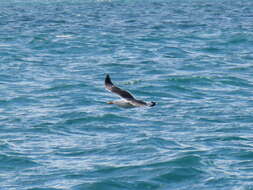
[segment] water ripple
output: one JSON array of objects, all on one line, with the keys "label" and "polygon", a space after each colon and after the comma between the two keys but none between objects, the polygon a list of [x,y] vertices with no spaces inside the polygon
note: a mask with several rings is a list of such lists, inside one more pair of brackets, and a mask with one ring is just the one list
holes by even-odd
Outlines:
[{"label": "water ripple", "polygon": [[[252,92],[253,88],[252,71],[252,1],[242,0],[232,2],[228,0],[218,0],[202,2],[195,0],[168,1],[162,0],[137,1],[105,0],[88,1],[72,0],[45,1],[37,0],[26,1],[20,0],[1,1],[0,24],[0,126],[0,157],[1,163],[0,185],[2,190],[17,189],[124,189],[134,190],[159,189],[252,189],[253,168],[251,167],[252,153]],[[104,74],[110,74],[115,84],[130,91],[138,99],[157,102],[156,107],[148,108],[123,109],[105,103],[118,98],[104,89]]]}]

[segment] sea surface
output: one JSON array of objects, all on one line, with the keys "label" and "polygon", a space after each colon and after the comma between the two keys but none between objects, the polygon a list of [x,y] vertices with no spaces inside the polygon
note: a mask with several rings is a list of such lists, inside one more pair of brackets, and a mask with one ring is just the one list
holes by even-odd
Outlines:
[{"label": "sea surface", "polygon": [[[249,0],[144,0],[0,0],[0,190],[217,190],[253,190],[253,1]],[[126,109],[105,103],[119,98],[104,89],[104,76],[109,73],[114,84],[133,93],[139,99],[158,102],[155,107]]]}]

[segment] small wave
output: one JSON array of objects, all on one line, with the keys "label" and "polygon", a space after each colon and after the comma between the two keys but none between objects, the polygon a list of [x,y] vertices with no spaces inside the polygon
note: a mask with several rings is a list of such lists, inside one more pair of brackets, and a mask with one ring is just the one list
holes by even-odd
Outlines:
[{"label": "small wave", "polygon": [[144,80],[130,80],[132,81],[124,82],[121,84],[128,85],[132,85],[137,84],[142,82]]},{"label": "small wave", "polygon": [[86,87],[86,85],[84,84],[58,84],[60,85],[55,85],[45,89],[40,90],[43,92],[59,92],[68,90],[73,89],[78,89],[82,87]]},{"label": "small wave", "polygon": [[227,44],[236,45],[244,43],[251,41],[249,40],[252,36],[245,34],[236,34],[232,36],[231,37],[228,41]]},{"label": "small wave", "polygon": [[11,47],[13,45],[7,44],[0,44],[0,47]]},{"label": "small wave", "polygon": [[188,53],[185,51],[179,48],[173,47],[164,47],[159,49],[158,48],[158,52],[163,54],[164,57],[169,58],[186,58]]},{"label": "small wave", "polygon": [[203,173],[204,175],[204,172],[198,169],[194,168],[173,168],[175,169],[171,169],[171,171],[164,174],[162,174],[152,180],[154,180],[161,181],[165,183],[175,183],[184,181],[188,181],[196,178],[200,178]]},{"label": "small wave", "polygon": [[75,37],[72,35],[56,35],[57,38],[60,38],[71,39]]},{"label": "small wave", "polygon": [[206,47],[201,49],[200,50],[200,51],[212,54],[217,54],[222,52],[223,50],[219,48],[215,47]]},{"label": "small wave", "polygon": [[[131,182],[132,181],[126,182],[125,183],[124,179],[120,180],[121,179],[108,179],[98,182],[93,182],[80,184],[73,187],[71,188],[74,190],[94,189],[112,190],[121,189],[123,190],[128,189],[134,189],[139,190],[143,189],[148,190],[152,190],[160,188],[160,185],[153,182],[139,181],[138,180]],[[128,177],[130,178],[129,180],[132,178]]]},{"label": "small wave", "polygon": [[22,60],[26,62],[42,62],[42,59],[37,57],[25,57],[20,60]]},{"label": "small wave", "polygon": [[103,114],[101,115],[93,116],[89,116],[83,117],[72,119],[67,119],[64,123],[64,124],[69,125],[74,125],[83,123],[85,124],[89,122],[97,122],[102,120],[103,121],[113,122],[122,121],[120,120],[124,121],[129,118],[120,116],[116,114]]},{"label": "small wave", "polygon": [[174,166],[178,166],[182,167],[182,166],[186,167],[190,167],[194,166],[198,167],[202,166],[201,159],[199,156],[195,155],[186,155],[184,156],[175,158],[167,161],[163,161],[155,163],[148,165],[149,168],[161,168]]},{"label": "small wave", "polygon": [[91,154],[92,151],[80,150],[79,150],[75,148],[66,148],[62,149],[58,150],[60,151],[55,152],[55,155],[67,157],[79,157],[86,156],[90,154]]},{"label": "small wave", "polygon": [[205,85],[210,84],[213,80],[212,78],[203,76],[188,76],[190,77],[184,76],[169,76],[168,81],[172,81],[174,85],[175,83],[186,84],[200,84]]},{"label": "small wave", "polygon": [[27,190],[59,190],[59,188],[52,188],[44,187],[46,188],[40,187],[33,187],[35,188],[30,188]]},{"label": "small wave", "polygon": [[0,100],[0,103],[7,105],[10,104],[10,105],[15,104],[24,105],[22,106],[34,103],[37,103],[37,99],[36,101],[35,98],[23,96],[20,96],[18,97],[9,98],[5,100]]},{"label": "small wave", "polygon": [[221,83],[233,86],[244,87],[253,87],[253,86],[249,80],[248,82],[248,80],[237,77],[234,77],[230,76],[232,77],[225,77],[219,78],[219,80]]},{"label": "small wave", "polygon": [[0,165],[1,170],[16,170],[18,166],[18,168],[28,168],[36,166],[40,165],[39,164],[35,162],[28,158],[17,156],[10,156],[2,154],[0,155],[1,167]]}]

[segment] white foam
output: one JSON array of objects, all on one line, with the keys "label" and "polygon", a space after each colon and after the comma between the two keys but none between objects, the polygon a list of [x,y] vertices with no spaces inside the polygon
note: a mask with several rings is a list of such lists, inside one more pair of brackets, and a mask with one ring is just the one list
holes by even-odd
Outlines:
[{"label": "white foam", "polygon": [[12,45],[8,44],[0,44],[0,47],[10,47]]},{"label": "white foam", "polygon": [[64,38],[69,39],[74,38],[73,35],[56,35],[57,38]]}]

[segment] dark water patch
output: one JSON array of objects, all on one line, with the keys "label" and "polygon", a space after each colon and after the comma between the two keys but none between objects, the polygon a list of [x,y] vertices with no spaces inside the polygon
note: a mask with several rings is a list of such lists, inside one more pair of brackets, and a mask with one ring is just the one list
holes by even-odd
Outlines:
[{"label": "dark water patch", "polygon": [[245,44],[245,43],[250,41],[250,35],[244,34],[234,34],[236,35],[232,35],[228,42],[226,42],[232,45],[236,45]]},{"label": "dark water patch", "polygon": [[158,147],[161,148],[166,148],[170,149],[180,147],[180,145],[176,142],[171,140],[163,139],[165,138],[151,137],[153,138],[144,139],[138,142],[138,144],[142,145],[146,145],[149,144],[153,145],[158,148]]},{"label": "dark water patch", "polygon": [[211,54],[215,54],[213,55],[218,54],[223,52],[222,49],[215,47],[206,47],[201,49],[198,51],[203,52]]},{"label": "dark water patch", "polygon": [[128,177],[130,178],[136,176],[136,180],[138,177],[138,171],[145,171],[139,166],[116,166],[114,167],[110,166],[107,167],[97,168],[96,171],[92,172],[90,176],[96,178],[98,175],[99,177],[99,178],[103,180],[103,179],[114,178],[121,178]]},{"label": "dark water patch", "polygon": [[83,111],[77,111],[67,110],[66,113],[63,113],[57,116],[62,119],[67,118],[76,119],[85,118],[87,115],[87,113]]},{"label": "dark water patch", "polygon": [[223,120],[225,119],[223,118],[222,118],[217,115],[217,117],[201,117],[200,116],[199,121],[203,122],[212,123],[222,123],[220,124],[225,123],[227,122]]},{"label": "dark water patch", "polygon": [[224,78],[219,78],[218,80],[222,83],[226,85],[236,86],[241,87],[253,87],[253,85],[249,80],[237,77],[226,77]]},{"label": "dark water patch", "polygon": [[213,79],[209,77],[197,76],[191,76],[187,77],[183,76],[169,76],[168,79],[169,82],[173,84],[185,85],[196,86],[194,85],[203,86],[207,86],[212,84],[213,80]]},{"label": "dark water patch", "polygon": [[187,52],[179,48],[175,47],[164,47],[157,50],[157,51],[165,57],[168,58],[186,58],[188,56]]},{"label": "dark water patch", "polygon": [[219,176],[217,177],[213,177],[208,179],[205,183],[207,186],[211,186],[212,188],[227,189],[227,185],[224,184],[228,184],[229,186],[238,187],[238,189],[240,185],[238,186],[236,186],[236,181],[235,179],[234,181],[232,176],[225,177],[223,176]]},{"label": "dark water patch", "polygon": [[73,190],[92,189],[90,190],[100,189],[102,188],[106,190],[106,189],[110,190],[109,189],[113,190],[117,189],[121,189],[124,190],[129,189],[129,188],[122,184],[116,181],[114,181],[108,180],[108,181],[93,183],[88,183],[82,184],[72,187]]},{"label": "dark water patch", "polygon": [[103,67],[108,67],[110,68],[114,67],[115,69],[118,68],[132,68],[132,69],[136,68],[136,65],[129,63],[114,63],[106,64],[108,63],[104,63],[100,65]]},{"label": "dark water patch", "polygon": [[[248,55],[243,55],[242,58],[247,61],[248,60],[253,60],[253,56],[250,54],[246,54]],[[251,66],[251,68],[252,68],[252,67]]]},{"label": "dark water patch", "polygon": [[33,125],[29,128],[29,129],[35,133],[39,133],[50,134],[52,131],[51,130],[55,124],[56,123],[50,122],[40,122],[40,123]]},{"label": "dark water patch", "polygon": [[163,174],[153,179],[153,180],[160,181],[164,183],[181,183],[193,180],[197,178],[204,178],[201,176],[205,173],[200,170],[193,168],[173,168],[175,169],[171,169],[170,172]]},{"label": "dark water patch", "polygon": [[239,150],[239,152],[237,154],[238,157],[243,160],[252,160],[253,156],[253,151],[247,150]]},{"label": "dark water patch", "polygon": [[98,121],[97,122],[101,120],[109,122],[126,121],[124,120],[129,118],[118,116],[120,115],[112,114],[103,114],[105,115],[93,116],[88,116],[84,118],[69,119],[65,121],[64,125],[72,125],[84,123],[90,122],[94,122]]},{"label": "dark water patch", "polygon": [[184,94],[182,93],[189,94],[190,94],[191,90],[191,89],[188,88],[183,86],[182,84],[182,86],[178,85],[170,85],[169,88],[170,90],[175,91],[175,92],[180,94],[180,93]]},{"label": "dark water patch", "polygon": [[243,125],[235,124],[233,125],[229,125],[226,127],[219,128],[215,129],[215,132],[226,133],[247,133],[248,129],[249,131],[250,126],[245,125],[245,126]]},{"label": "dark water patch", "polygon": [[249,139],[238,136],[219,136],[221,137],[216,137],[215,140],[222,141],[231,141],[232,142],[237,141],[241,142],[242,141],[246,141]]},{"label": "dark water patch", "polygon": [[0,155],[1,164],[2,162],[1,169],[7,171],[12,171],[10,170],[16,171],[18,169],[22,169],[34,167],[38,166],[39,164],[32,160],[28,158],[15,156],[10,156],[3,154]]},{"label": "dark water patch", "polygon": [[207,25],[205,24],[195,23],[191,21],[183,21],[181,22],[176,24],[177,27],[181,29],[186,29],[190,30],[195,29],[202,29],[207,27]]},{"label": "dark water patch", "polygon": [[121,181],[117,179],[113,180],[108,180],[110,179],[95,183],[91,183],[81,184],[74,187],[73,186],[73,190],[89,189],[93,190],[102,188],[107,190],[114,190],[118,189],[127,190],[133,189],[144,190],[151,190],[159,188],[160,186],[161,185],[150,182],[140,181],[127,182]]},{"label": "dark water patch", "polygon": [[148,167],[153,168],[164,168],[171,167],[175,166],[175,167],[179,166],[184,167],[191,167],[195,165],[197,166],[201,166],[202,165],[200,156],[194,155],[187,155],[185,156],[184,156],[172,159],[168,161],[160,162],[149,165]]}]

